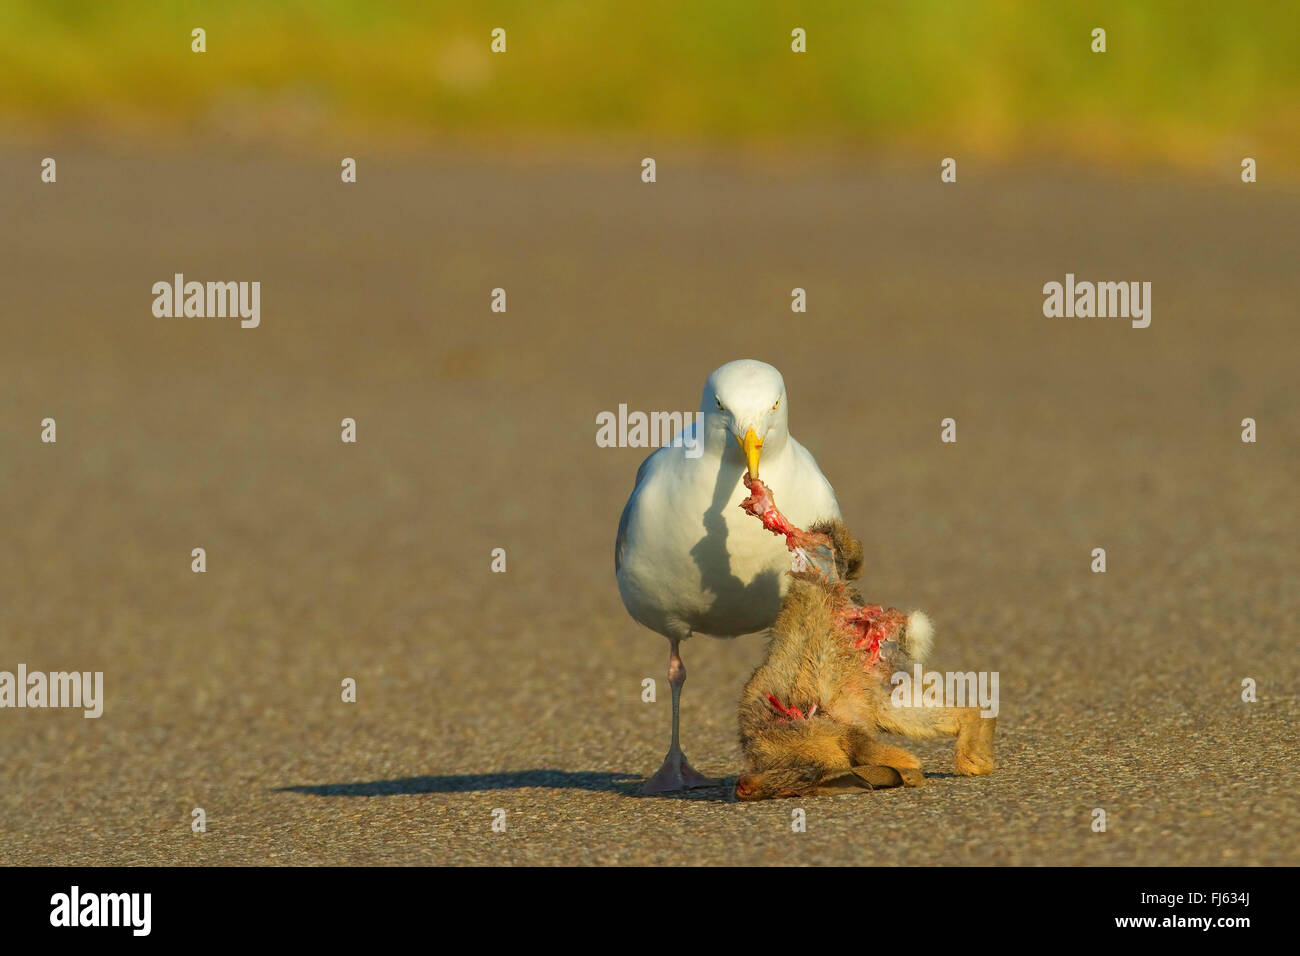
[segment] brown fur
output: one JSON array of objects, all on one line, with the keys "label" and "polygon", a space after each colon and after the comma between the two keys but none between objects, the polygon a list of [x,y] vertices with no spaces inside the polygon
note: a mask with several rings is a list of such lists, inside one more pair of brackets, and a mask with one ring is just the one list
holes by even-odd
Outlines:
[{"label": "brown fur", "polygon": [[[772,632],[766,657],[745,687],[740,702],[740,740],[751,769],[736,782],[736,797],[747,800],[881,786],[920,786],[924,781],[918,758],[904,749],[880,741],[882,731],[919,739],[944,735],[957,737],[955,764],[961,774],[988,774],[993,768],[993,738],[996,718],[982,718],[977,707],[893,707],[890,675],[918,664],[925,651],[903,631],[897,643],[882,645],[881,659],[867,671],[862,651],[855,649],[834,621],[835,610],[849,602],[863,603],[858,593],[844,582],[861,574],[863,547],[839,521],[817,525],[812,530],[829,535],[834,542],[836,566],[842,582],[832,582],[816,570],[795,574]],[[769,693],[785,707],[801,711],[805,719],[787,719],[770,703]]]}]

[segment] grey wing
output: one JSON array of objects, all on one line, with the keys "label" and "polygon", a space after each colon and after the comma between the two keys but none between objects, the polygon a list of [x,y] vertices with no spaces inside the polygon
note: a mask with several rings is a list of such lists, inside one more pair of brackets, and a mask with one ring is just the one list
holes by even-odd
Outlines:
[{"label": "grey wing", "polygon": [[638,469],[634,483],[634,488],[621,514],[615,544],[614,564],[616,575],[621,568],[627,529],[633,502],[636,496],[636,489],[640,487],[643,478],[653,457],[659,452],[656,450],[645,458]]}]

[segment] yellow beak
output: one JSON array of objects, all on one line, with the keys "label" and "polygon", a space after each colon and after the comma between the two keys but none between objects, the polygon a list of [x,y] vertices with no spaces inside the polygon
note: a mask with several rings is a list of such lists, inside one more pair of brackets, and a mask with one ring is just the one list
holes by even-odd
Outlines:
[{"label": "yellow beak", "polygon": [[758,478],[759,461],[763,444],[763,440],[758,437],[751,427],[746,433],[743,439],[737,436],[737,441],[746,457],[748,466],[748,472],[751,478]]}]

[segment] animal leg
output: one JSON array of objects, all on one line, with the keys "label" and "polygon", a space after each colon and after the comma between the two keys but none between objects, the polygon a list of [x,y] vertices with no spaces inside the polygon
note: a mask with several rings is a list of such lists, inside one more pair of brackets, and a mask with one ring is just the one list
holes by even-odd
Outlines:
[{"label": "animal leg", "polygon": [[664,793],[691,788],[715,786],[721,784],[720,780],[705,777],[691,766],[680,746],[679,737],[680,694],[686,678],[686,671],[679,652],[679,638],[670,638],[670,653],[668,674],[672,695],[672,727],[670,748],[660,769],[642,785],[642,792],[648,794]]},{"label": "animal leg", "polygon": [[969,775],[982,775],[990,773],[994,767],[994,754],[993,745],[997,718],[982,717],[977,707],[922,707],[890,707],[883,709],[878,718],[878,725],[881,729],[913,738],[926,738],[938,736],[956,736],[955,767],[958,773]]}]

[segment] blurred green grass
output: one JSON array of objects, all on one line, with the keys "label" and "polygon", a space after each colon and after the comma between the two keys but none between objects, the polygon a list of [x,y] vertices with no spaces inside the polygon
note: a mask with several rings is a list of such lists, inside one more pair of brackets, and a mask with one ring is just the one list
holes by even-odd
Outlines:
[{"label": "blurred green grass", "polygon": [[[904,0],[823,3],[658,0],[647,4],[594,0],[439,2],[340,0],[229,0],[217,3],[54,0],[7,0],[0,8],[0,116],[12,124],[194,131],[244,124],[267,136],[325,132],[475,136],[657,135],[703,142],[837,143],[968,151],[1003,156],[1048,151],[1120,162],[1214,163],[1232,149],[1294,161],[1300,145],[1300,6],[1293,2],[1047,2]],[[508,30],[508,53],[489,53],[489,32],[496,26]],[[798,25],[808,32],[808,54],[790,52],[790,30]],[[1108,53],[1090,52],[1090,31],[1098,25],[1108,30]],[[190,52],[190,29],[206,29],[208,53]]]}]

